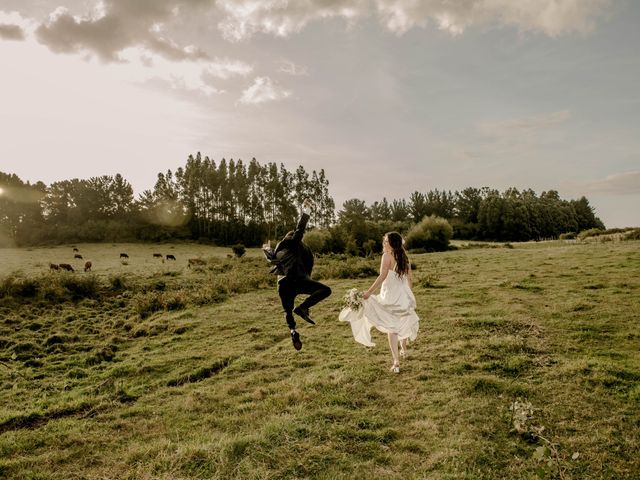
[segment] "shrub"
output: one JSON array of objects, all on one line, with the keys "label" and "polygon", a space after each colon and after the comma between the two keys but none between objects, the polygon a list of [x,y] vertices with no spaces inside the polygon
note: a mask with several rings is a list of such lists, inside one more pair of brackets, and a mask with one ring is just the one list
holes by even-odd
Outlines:
[{"label": "shrub", "polygon": [[640,240],[640,227],[636,229],[632,230],[625,234],[624,239],[625,240]]},{"label": "shrub", "polygon": [[346,257],[343,255],[333,255],[329,256],[321,257],[316,268],[314,270],[314,278],[324,279],[331,278],[343,279],[364,278],[378,275],[377,263],[369,259],[358,257]]},{"label": "shrub", "polygon": [[443,218],[432,215],[424,218],[410,229],[406,237],[406,245],[408,249],[423,249],[428,252],[439,251],[447,251],[453,231],[451,226],[447,220]]},{"label": "shrub", "polygon": [[569,232],[561,234],[560,233],[559,239],[561,240],[565,240],[576,239],[577,235],[575,232]]},{"label": "shrub", "polygon": [[318,229],[314,229],[306,233],[304,237],[304,243],[311,248],[314,253],[327,253],[329,250],[329,243],[331,236],[329,232],[325,230]]},{"label": "shrub", "polygon": [[120,275],[114,275],[109,278],[109,281],[111,285],[111,289],[115,291],[123,290],[126,288],[125,283],[124,276]]},{"label": "shrub", "polygon": [[99,290],[99,283],[97,277],[93,276],[79,277],[69,277],[65,276],[60,278],[61,286],[71,293],[74,299],[89,298],[94,298],[98,296]]},{"label": "shrub", "polygon": [[602,234],[605,232],[601,229],[597,228],[593,228],[580,232],[578,235],[578,239],[583,240],[589,237],[597,236]]},{"label": "shrub", "polygon": [[243,257],[246,252],[246,249],[244,245],[240,244],[236,244],[231,247],[234,254],[237,258],[239,258]]}]

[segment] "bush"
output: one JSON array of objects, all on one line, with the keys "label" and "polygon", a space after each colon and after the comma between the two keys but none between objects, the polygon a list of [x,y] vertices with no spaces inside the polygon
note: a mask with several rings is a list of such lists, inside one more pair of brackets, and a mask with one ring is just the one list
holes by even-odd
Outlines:
[{"label": "bush", "polygon": [[323,279],[333,278],[336,279],[343,279],[366,278],[378,275],[377,262],[370,259],[366,259],[361,257],[350,257],[343,255],[328,255],[319,258],[313,276],[314,278]]},{"label": "bush", "polygon": [[304,243],[311,248],[314,253],[327,253],[329,250],[329,243],[331,236],[329,232],[325,230],[315,229],[306,233],[304,237]]},{"label": "bush", "polygon": [[577,235],[575,232],[569,232],[561,234],[560,233],[559,239],[561,240],[565,240],[576,239]]},{"label": "bush", "polygon": [[578,239],[583,240],[589,237],[598,236],[604,233],[605,232],[601,229],[597,228],[593,228],[580,232],[578,235]]},{"label": "bush", "polygon": [[640,228],[629,231],[624,237],[624,240],[640,240]]},{"label": "bush", "polygon": [[246,252],[246,249],[244,245],[240,244],[236,244],[231,247],[234,254],[237,258],[239,258],[243,257]]},{"label": "bush", "polygon": [[449,242],[453,233],[453,229],[447,220],[443,218],[432,215],[424,218],[410,229],[406,237],[406,247],[409,249],[423,249],[428,252],[441,251],[446,251],[449,246]]}]

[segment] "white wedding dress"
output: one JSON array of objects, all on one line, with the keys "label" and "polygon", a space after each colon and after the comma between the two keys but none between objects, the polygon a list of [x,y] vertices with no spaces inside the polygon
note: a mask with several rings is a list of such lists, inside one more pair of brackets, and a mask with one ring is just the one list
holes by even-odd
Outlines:
[{"label": "white wedding dress", "polygon": [[407,275],[401,276],[391,269],[381,286],[380,294],[371,296],[363,302],[363,306],[356,311],[346,307],[339,313],[339,320],[349,322],[356,341],[366,346],[375,346],[371,338],[371,328],[374,327],[384,333],[398,333],[398,340],[407,339],[413,341],[417,336],[419,325],[419,318],[415,312],[416,302],[408,282]]}]

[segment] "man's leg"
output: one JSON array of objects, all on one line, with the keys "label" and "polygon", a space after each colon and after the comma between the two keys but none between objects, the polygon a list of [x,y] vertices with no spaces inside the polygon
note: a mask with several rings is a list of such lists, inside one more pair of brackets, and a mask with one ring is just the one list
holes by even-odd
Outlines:
[{"label": "man's leg", "polygon": [[302,346],[298,332],[295,330],[296,324],[293,314],[293,310],[296,293],[295,285],[291,283],[285,278],[284,278],[278,282],[278,291],[285,315],[285,319],[290,330],[293,345],[296,350],[300,350]]},{"label": "man's leg", "polygon": [[297,282],[296,289],[298,293],[309,294],[310,296],[301,303],[294,311],[297,314],[310,323],[314,324],[313,320],[309,317],[309,309],[316,304],[326,298],[332,293],[330,287],[309,278],[301,279]]}]

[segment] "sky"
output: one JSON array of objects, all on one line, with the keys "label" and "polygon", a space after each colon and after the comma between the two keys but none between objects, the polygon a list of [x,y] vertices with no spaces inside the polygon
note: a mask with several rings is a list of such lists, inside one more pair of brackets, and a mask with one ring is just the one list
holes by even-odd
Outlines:
[{"label": "sky", "polygon": [[567,200],[585,195],[607,227],[640,226],[640,2],[632,0],[31,0],[0,0],[0,170],[34,183],[121,173],[138,193],[153,187],[157,173],[183,166],[188,156],[200,152],[218,162],[221,158],[283,163],[290,171],[302,164],[307,171],[324,169],[338,209],[349,198],[372,201],[408,197],[413,191],[460,190],[468,186],[558,191]]}]

